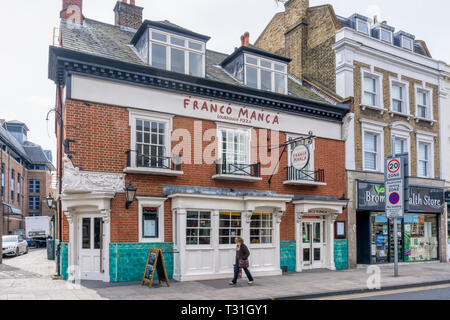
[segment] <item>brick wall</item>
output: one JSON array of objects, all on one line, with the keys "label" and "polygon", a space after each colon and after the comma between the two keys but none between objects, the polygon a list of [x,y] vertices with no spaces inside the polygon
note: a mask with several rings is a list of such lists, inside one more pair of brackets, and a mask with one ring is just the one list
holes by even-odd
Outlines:
[{"label": "brick wall", "polygon": [[[355,106],[354,110],[356,119],[362,118],[369,119],[389,124],[399,121],[407,123],[412,126],[414,130],[421,130],[439,135],[439,122],[432,125],[428,122],[421,121],[417,122],[412,118],[408,119],[404,115],[389,115],[391,94],[390,91],[390,77],[398,78],[398,74],[373,66],[374,71],[382,75],[383,99],[382,99],[385,110],[383,114],[379,111],[368,109],[363,110],[360,106],[362,97],[362,69],[369,69],[370,71],[371,66],[355,60],[354,65],[354,96]],[[363,164],[362,157],[363,153],[361,123],[355,120],[355,147],[356,169],[363,169]],[[423,84],[420,80],[400,75],[401,79],[409,83],[409,102],[410,114],[415,114],[416,97],[415,92],[415,84]],[[411,148],[410,152],[411,162],[411,176],[417,176],[417,158],[416,135],[414,131],[410,133],[410,142]],[[433,119],[439,119],[438,87],[426,82],[425,86],[432,89],[433,109]],[[434,176],[436,179],[440,178],[440,160],[439,137],[435,137],[434,162]],[[391,153],[391,130],[388,124],[384,129],[384,143],[385,157]]]},{"label": "brick wall", "polygon": [[[41,170],[28,170],[28,177],[26,181],[26,185],[27,189],[26,190],[27,194],[26,199],[26,205],[24,208],[24,213],[27,217],[31,213],[38,213],[42,216],[50,216],[54,215],[53,210],[49,209],[46,201],[46,197],[51,193],[51,182],[52,178],[49,172]],[[40,199],[40,210],[29,210],[28,203],[28,196],[38,196]],[[40,180],[40,193],[29,193],[28,190],[29,180]]]},{"label": "brick wall", "polygon": [[[72,159],[74,166],[90,171],[122,173],[126,165],[126,151],[130,149],[130,131],[128,110],[120,107],[91,103],[89,107],[80,101],[67,100],[65,109],[66,125],[66,134],[65,139],[71,139],[77,141],[70,146],[74,154]],[[162,196],[162,185],[192,185],[204,187],[211,187],[241,189],[272,190],[282,194],[303,194],[341,197],[345,192],[345,179],[344,160],[345,146],[343,141],[317,138],[315,145],[315,169],[324,169],[327,186],[314,187],[304,186],[288,186],[282,184],[286,179],[286,170],[281,170],[274,176],[270,188],[268,182],[269,176],[264,176],[262,181],[253,183],[232,181],[218,181],[211,178],[216,172],[216,164],[206,165],[182,164],[183,175],[178,177],[153,176],[138,174],[127,174],[126,181],[132,181],[134,186],[138,188],[137,195],[143,195]],[[125,194],[118,194],[111,202],[111,242],[138,242],[138,206],[136,200],[129,209],[125,211]],[[281,224],[281,241],[295,240],[294,227],[294,206],[290,203]],[[194,130],[194,122],[199,120],[178,116],[174,116],[173,121],[173,129],[182,128],[186,129],[192,134]],[[172,239],[171,219],[171,205],[169,200],[165,202],[165,241],[169,243]],[[202,132],[216,128],[215,122],[202,120]],[[281,132],[278,140],[272,139],[271,144],[276,145],[285,141],[287,136]],[[63,241],[68,241],[68,223],[64,217],[64,234]],[[288,161],[287,154],[284,154],[281,160],[280,168],[286,168]],[[193,163],[195,151],[193,140],[191,146],[192,152],[191,159]],[[211,143],[204,141],[203,150]],[[260,141],[260,145],[267,145],[267,140]],[[345,213],[338,219],[346,219]],[[172,142],[172,148],[179,142]],[[256,143],[252,138],[255,147]]]}]

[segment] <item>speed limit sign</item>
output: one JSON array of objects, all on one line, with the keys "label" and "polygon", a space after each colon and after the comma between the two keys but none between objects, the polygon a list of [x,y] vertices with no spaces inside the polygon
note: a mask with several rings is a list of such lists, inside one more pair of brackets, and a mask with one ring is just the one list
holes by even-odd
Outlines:
[{"label": "speed limit sign", "polygon": [[386,162],[386,166],[385,170],[386,174],[386,180],[390,180],[401,179],[403,178],[402,171],[403,173],[402,159],[400,158],[391,158],[393,159],[388,159]]}]

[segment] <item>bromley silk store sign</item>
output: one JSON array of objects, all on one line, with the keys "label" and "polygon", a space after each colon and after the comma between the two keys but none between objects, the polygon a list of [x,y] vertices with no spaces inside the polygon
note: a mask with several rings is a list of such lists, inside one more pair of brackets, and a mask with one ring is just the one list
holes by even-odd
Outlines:
[{"label": "bromley silk store sign", "polygon": [[[407,211],[412,212],[435,213],[442,213],[444,206],[444,193],[442,189],[416,186],[409,186],[407,209]],[[386,191],[383,183],[378,183],[362,181],[358,181],[358,210],[376,211],[385,212]]]}]

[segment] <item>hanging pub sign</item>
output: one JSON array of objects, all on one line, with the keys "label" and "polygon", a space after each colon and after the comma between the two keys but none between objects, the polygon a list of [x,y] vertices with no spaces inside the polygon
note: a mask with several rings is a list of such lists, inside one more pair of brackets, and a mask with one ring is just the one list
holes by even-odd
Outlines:
[{"label": "hanging pub sign", "polygon": [[151,248],[149,252],[142,282],[142,285],[147,284],[151,288],[153,284],[154,277],[156,271],[157,272],[159,283],[160,285],[164,280],[169,288],[170,286],[165,266],[163,255],[161,250]]},{"label": "hanging pub sign", "polygon": [[293,150],[291,158],[291,162],[293,167],[298,170],[302,170],[309,164],[310,156],[309,148],[305,145],[299,145]]}]

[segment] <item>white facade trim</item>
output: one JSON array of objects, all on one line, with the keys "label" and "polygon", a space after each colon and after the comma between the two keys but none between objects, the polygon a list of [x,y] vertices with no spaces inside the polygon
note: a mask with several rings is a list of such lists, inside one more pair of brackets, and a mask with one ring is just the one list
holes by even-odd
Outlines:
[{"label": "white facade trim", "polygon": [[[416,139],[417,161],[416,165],[417,171],[417,176],[423,178],[435,179],[434,169],[435,149],[434,144],[435,146],[435,135],[433,134],[424,133],[424,132],[420,133],[416,132]],[[429,145],[429,172],[428,176],[424,177],[425,176],[419,176],[419,145],[420,143],[424,143]]]},{"label": "white facade trim", "polygon": [[[369,120],[365,119],[360,119],[361,125],[362,150],[363,169],[364,171],[377,172],[384,173],[384,159],[385,155],[384,144],[384,128],[388,125],[385,123],[376,123],[376,121]],[[374,170],[367,169],[365,165],[365,151],[364,147],[365,143],[365,133],[373,134],[377,136],[377,146],[376,165],[376,169]]]},{"label": "white facade trim", "polygon": [[[409,82],[403,81],[400,76],[396,78],[393,77],[389,77],[390,89],[390,110],[392,116],[394,114],[407,117],[409,121],[411,116],[410,111],[409,89]],[[402,113],[394,111],[392,89],[394,85],[398,85],[403,87],[404,88],[403,95],[404,95],[403,99],[403,103],[405,108],[405,112],[402,112]]]}]

